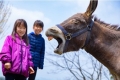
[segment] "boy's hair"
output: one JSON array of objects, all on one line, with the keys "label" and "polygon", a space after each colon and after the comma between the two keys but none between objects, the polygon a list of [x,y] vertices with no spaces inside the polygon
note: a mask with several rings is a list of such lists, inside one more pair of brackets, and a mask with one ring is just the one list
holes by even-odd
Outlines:
[{"label": "boy's hair", "polygon": [[44,23],[40,20],[36,20],[33,25],[33,27],[36,26],[40,26],[42,29],[44,27]]},{"label": "boy's hair", "polygon": [[27,31],[27,24],[25,20],[23,19],[17,19],[14,24],[13,30],[11,36],[12,34],[12,37],[15,41],[15,36],[17,28],[18,27],[22,24],[24,24],[24,25],[26,29],[26,31],[23,37],[21,38],[24,39],[25,42],[28,46],[28,42]]}]

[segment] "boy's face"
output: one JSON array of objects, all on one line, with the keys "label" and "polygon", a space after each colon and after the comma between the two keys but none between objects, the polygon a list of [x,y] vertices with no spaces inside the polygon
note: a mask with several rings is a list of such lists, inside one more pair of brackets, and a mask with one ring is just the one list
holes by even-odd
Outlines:
[{"label": "boy's face", "polygon": [[33,29],[36,35],[39,35],[41,32],[43,30],[41,26],[33,26]]}]

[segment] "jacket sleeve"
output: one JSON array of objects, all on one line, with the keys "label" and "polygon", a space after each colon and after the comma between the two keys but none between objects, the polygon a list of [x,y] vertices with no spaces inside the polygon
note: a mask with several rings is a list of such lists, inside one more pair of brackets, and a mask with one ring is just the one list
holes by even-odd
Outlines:
[{"label": "jacket sleeve", "polygon": [[32,61],[32,57],[30,53],[30,49],[29,47],[28,56],[28,61],[29,67],[33,67],[34,66]]},{"label": "jacket sleeve", "polygon": [[2,61],[2,63],[11,62],[11,57],[12,49],[10,44],[13,43],[10,41],[12,41],[9,36],[7,36],[4,42],[2,49],[0,53],[0,61]]},{"label": "jacket sleeve", "polygon": [[39,68],[42,69],[43,69],[44,61],[45,49],[45,40],[43,38],[43,43],[40,55],[40,59]]}]

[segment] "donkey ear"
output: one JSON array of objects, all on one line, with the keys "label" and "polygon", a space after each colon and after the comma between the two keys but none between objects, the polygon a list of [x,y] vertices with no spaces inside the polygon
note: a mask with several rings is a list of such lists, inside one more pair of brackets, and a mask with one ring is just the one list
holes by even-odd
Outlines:
[{"label": "donkey ear", "polygon": [[98,2],[98,0],[90,0],[89,6],[88,7],[85,13],[84,14],[89,17],[90,17],[95,10],[97,6]]}]

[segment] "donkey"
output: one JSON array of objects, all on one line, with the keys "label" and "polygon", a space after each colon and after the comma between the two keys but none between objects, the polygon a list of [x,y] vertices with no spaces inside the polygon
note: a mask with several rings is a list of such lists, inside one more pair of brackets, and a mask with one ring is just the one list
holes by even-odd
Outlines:
[{"label": "donkey", "polygon": [[91,0],[87,9],[84,13],[78,13],[69,18],[63,22],[50,28],[46,31],[46,36],[50,39],[54,38],[55,39],[58,41],[58,45],[55,51],[54,52],[61,55],[63,53],[73,51],[77,51],[81,48],[85,50],[85,51],[89,53],[105,66],[107,67],[113,76],[114,78],[114,80],[120,80],[120,30],[118,27],[120,26],[112,25],[108,24],[96,18],[93,19],[94,16],[92,15],[96,8],[98,3],[98,0]]}]

